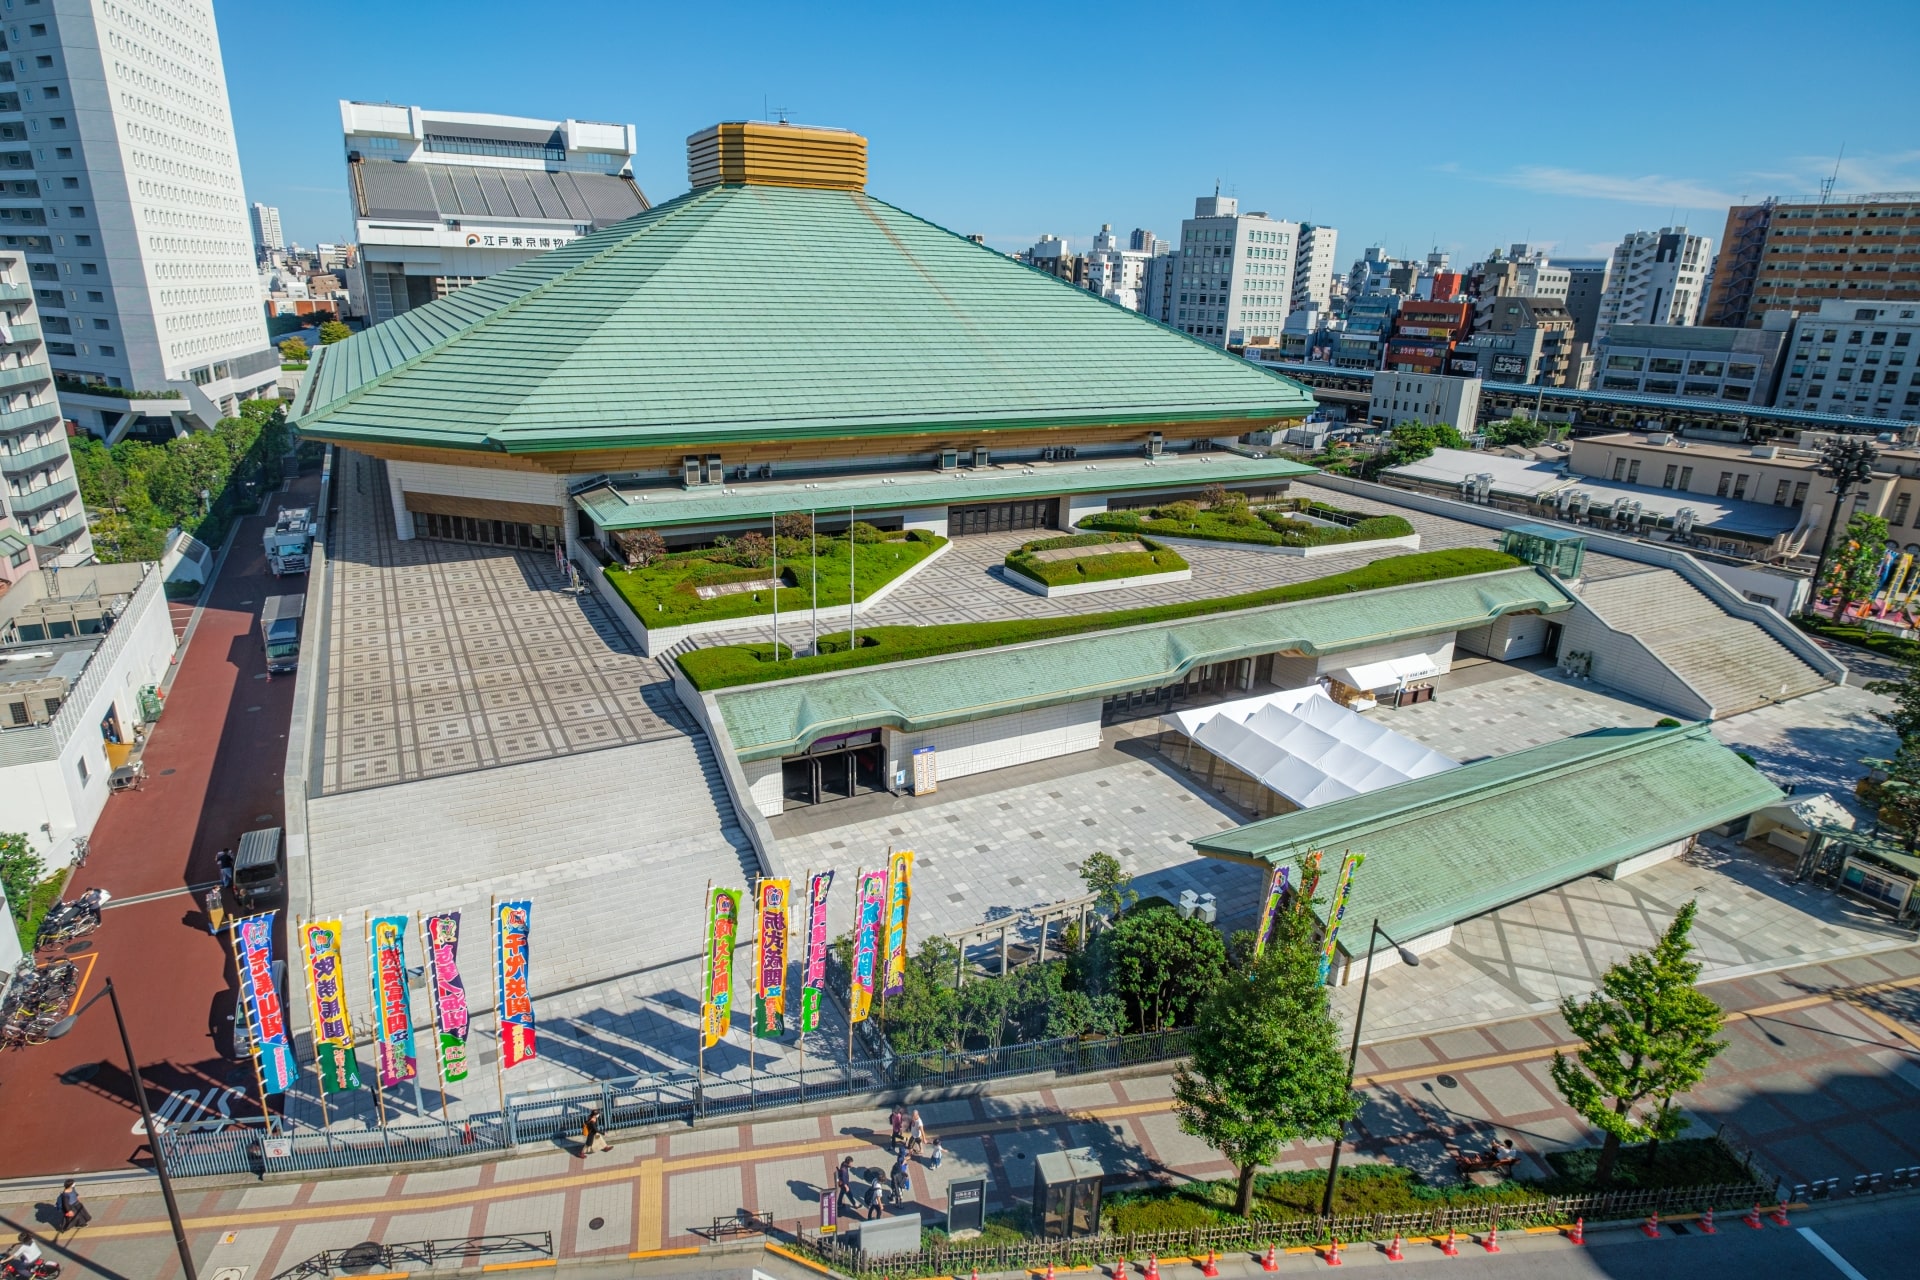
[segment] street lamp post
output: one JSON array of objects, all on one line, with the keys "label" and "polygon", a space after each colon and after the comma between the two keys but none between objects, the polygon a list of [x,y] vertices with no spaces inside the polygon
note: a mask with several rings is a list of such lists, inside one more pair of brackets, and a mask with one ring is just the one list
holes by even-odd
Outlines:
[{"label": "street lamp post", "polygon": [[[184,1230],[162,1147],[113,982],[110,977],[104,980],[104,995],[109,999],[144,1125],[149,1136],[160,1187],[186,1280],[197,1280],[197,1272]],[[49,1031],[49,1039],[61,1038],[72,1030],[78,1018],[101,997],[96,995],[78,1010],[57,1022]]]},{"label": "street lamp post", "polygon": [[[1396,947],[1403,962],[1410,966],[1419,966],[1418,955],[1405,946],[1398,943],[1382,929],[1376,916],[1372,923],[1350,1050],[1348,1072],[1348,1091],[1352,1090],[1371,974],[1372,960],[1376,937],[1383,938]],[[1345,1135],[1345,1124],[1336,1139],[1327,1177],[1321,1213],[1323,1217],[1331,1217],[1339,1170],[1340,1157]]]},{"label": "street lamp post", "polygon": [[1871,441],[1857,435],[1830,439],[1822,448],[1822,460],[1816,472],[1834,481],[1834,503],[1820,549],[1808,599],[1807,613],[1816,614],[1821,586],[1835,534],[1838,518],[1852,487],[1870,480],[1878,452]]}]

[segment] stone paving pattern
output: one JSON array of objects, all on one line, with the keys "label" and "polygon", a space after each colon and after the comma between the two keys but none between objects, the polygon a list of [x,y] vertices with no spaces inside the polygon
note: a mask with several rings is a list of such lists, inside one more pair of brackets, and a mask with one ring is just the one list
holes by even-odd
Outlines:
[{"label": "stone paving pattern", "polygon": [[396,540],[384,463],[343,450],[335,479],[341,499],[329,543],[332,608],[321,791],[332,793],[600,749],[682,733],[684,717],[653,664],[640,655],[624,629],[595,596],[564,591],[550,556],[424,539]]},{"label": "stone paving pattern", "polygon": [[[817,1198],[842,1155],[853,1155],[862,1181],[886,1172],[886,1122],[881,1109],[851,1108],[633,1135],[608,1153],[580,1159],[563,1145],[490,1164],[403,1174],[378,1173],[302,1184],[182,1189],[182,1212],[202,1275],[280,1276],[323,1249],[514,1231],[550,1231],[561,1260],[621,1262],[629,1252],[699,1245],[693,1229],[742,1208],[771,1215],[781,1230],[817,1221]],[[1908,949],[1721,984],[1708,989],[1729,1010],[1728,1047],[1702,1088],[1683,1100],[1697,1133],[1718,1130],[1751,1151],[1760,1176],[1793,1182],[1920,1164],[1920,950]],[[1555,1016],[1492,1023],[1366,1047],[1358,1065],[1367,1100],[1347,1160],[1401,1162],[1442,1185],[1452,1182],[1451,1152],[1511,1137],[1523,1154],[1521,1176],[1541,1174],[1547,1152],[1598,1140],[1556,1097],[1546,1066],[1568,1033]],[[1033,1159],[1049,1150],[1091,1145],[1121,1178],[1213,1178],[1230,1172],[1214,1152],[1179,1131],[1165,1072],[1111,1080],[1059,1081],[1033,1089],[919,1102],[921,1114],[949,1152],[940,1170],[915,1162],[908,1209],[938,1222],[953,1179],[986,1177],[990,1208],[1012,1207],[1031,1194]],[[93,1225],[61,1240],[54,1255],[116,1280],[162,1280],[178,1268],[159,1198],[142,1188],[140,1195],[89,1194]],[[51,1186],[43,1193],[9,1192],[7,1218],[25,1223],[50,1210]],[[1278,1168],[1323,1168],[1327,1144],[1292,1144],[1277,1163]]]}]

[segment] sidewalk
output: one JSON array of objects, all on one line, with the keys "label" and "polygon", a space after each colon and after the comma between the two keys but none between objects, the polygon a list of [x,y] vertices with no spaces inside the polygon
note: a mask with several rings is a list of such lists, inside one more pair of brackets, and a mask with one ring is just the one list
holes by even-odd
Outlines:
[{"label": "sidewalk", "polygon": [[[817,1221],[817,1197],[842,1155],[853,1155],[863,1181],[886,1172],[886,1117],[878,1110],[769,1119],[641,1136],[585,1160],[558,1146],[495,1163],[306,1183],[182,1189],[181,1207],[202,1272],[237,1280],[279,1275],[325,1249],[515,1232],[551,1232],[557,1257],[570,1262],[629,1263],[637,1256],[701,1246],[693,1230],[742,1209],[772,1216],[780,1231]],[[1710,989],[1730,1010],[1729,1047],[1704,1089],[1688,1100],[1697,1127],[1751,1146],[1762,1172],[1802,1180],[1920,1163],[1920,948],[1723,983]],[[1544,1153],[1589,1139],[1553,1092],[1546,1065],[1568,1036],[1556,1018],[1539,1017],[1368,1047],[1360,1064],[1368,1099],[1354,1141],[1361,1160],[1389,1158],[1450,1179],[1447,1146],[1510,1136],[1525,1153],[1524,1173],[1544,1173]],[[1170,1075],[1156,1074],[919,1104],[922,1116],[949,1151],[940,1170],[915,1162],[911,1203],[937,1221],[951,1180],[985,1176],[992,1210],[1030,1196],[1033,1160],[1044,1151],[1093,1146],[1118,1181],[1147,1176],[1219,1178],[1231,1170],[1209,1148],[1180,1132],[1170,1104]],[[59,1246],[81,1273],[131,1280],[175,1275],[178,1264],[157,1194],[92,1197],[94,1224]],[[1277,1167],[1324,1168],[1327,1146],[1295,1144]],[[26,1198],[0,1215],[5,1224],[33,1225],[37,1202]]]}]

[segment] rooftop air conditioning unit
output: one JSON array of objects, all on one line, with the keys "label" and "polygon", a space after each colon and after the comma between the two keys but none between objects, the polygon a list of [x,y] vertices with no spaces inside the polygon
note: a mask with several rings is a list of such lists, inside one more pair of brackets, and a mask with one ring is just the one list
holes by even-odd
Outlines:
[{"label": "rooftop air conditioning unit", "polygon": [[941,449],[939,455],[938,468],[942,471],[949,471],[955,469],[957,465],[957,450],[952,448]]},{"label": "rooftop air conditioning unit", "polygon": [[1164,438],[1161,432],[1156,431],[1149,433],[1146,445],[1146,456],[1156,458],[1162,455],[1164,444]]},{"label": "rooftop air conditioning unit", "polygon": [[1648,435],[1648,443],[1652,445],[1663,446],[1667,445],[1673,441],[1672,433],[1662,432],[1657,432]]}]

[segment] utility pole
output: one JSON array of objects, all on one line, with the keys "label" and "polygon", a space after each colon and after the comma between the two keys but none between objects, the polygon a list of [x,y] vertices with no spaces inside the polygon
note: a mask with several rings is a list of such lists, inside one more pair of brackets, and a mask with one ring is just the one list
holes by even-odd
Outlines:
[{"label": "utility pole", "polygon": [[1872,441],[1864,437],[1851,435],[1832,438],[1822,446],[1822,458],[1817,473],[1834,481],[1834,501],[1818,556],[1807,611],[1809,615],[1816,614],[1820,590],[1834,538],[1839,516],[1848,494],[1855,485],[1870,481],[1878,452]]}]

